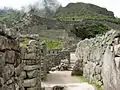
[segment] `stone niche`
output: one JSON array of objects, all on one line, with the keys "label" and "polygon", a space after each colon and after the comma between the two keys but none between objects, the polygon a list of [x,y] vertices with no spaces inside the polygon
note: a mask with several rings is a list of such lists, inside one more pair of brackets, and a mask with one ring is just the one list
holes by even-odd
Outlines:
[{"label": "stone niche", "polygon": [[4,26],[0,25],[0,90],[24,90],[23,85],[23,78],[21,77],[23,69],[23,64],[22,66],[20,55],[21,57],[20,49],[18,41],[16,41],[16,34],[14,30],[16,29],[9,29]]},{"label": "stone niche", "polygon": [[24,88],[26,90],[41,90],[41,79],[40,75],[41,71],[41,67],[40,54],[39,44],[37,43],[40,43],[36,40],[30,40],[29,43],[30,44],[27,44],[24,48],[23,46],[21,50],[22,54],[22,62],[24,66],[24,71],[22,72],[22,76],[24,79],[24,84],[23,82]]}]

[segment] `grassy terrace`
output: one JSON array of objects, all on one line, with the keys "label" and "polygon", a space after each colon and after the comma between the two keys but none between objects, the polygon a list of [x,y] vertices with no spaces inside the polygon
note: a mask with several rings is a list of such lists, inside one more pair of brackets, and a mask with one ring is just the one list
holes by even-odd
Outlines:
[{"label": "grassy terrace", "polygon": [[61,40],[53,39],[42,37],[41,36],[40,41],[45,41],[46,43],[47,49],[58,49],[62,47],[62,41]]}]

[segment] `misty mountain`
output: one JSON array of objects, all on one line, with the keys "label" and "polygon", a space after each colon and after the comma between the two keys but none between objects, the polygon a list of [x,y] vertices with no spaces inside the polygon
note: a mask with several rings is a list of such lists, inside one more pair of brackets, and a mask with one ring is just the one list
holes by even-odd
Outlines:
[{"label": "misty mountain", "polygon": [[28,12],[32,12],[30,13],[34,14],[38,16],[45,17],[49,17],[53,16],[53,15],[60,6],[60,3],[56,0],[41,0],[37,2],[32,5],[26,6],[28,7],[23,7],[23,11]]}]

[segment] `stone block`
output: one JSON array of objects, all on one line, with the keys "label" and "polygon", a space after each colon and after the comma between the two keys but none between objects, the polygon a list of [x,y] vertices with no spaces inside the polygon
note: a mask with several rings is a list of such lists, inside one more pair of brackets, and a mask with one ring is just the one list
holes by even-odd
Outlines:
[{"label": "stone block", "polygon": [[14,81],[14,77],[13,77],[7,81],[6,84],[9,85],[13,83]]},{"label": "stone block", "polygon": [[116,56],[120,56],[120,44],[116,45],[114,47],[115,54]]},{"label": "stone block", "polygon": [[23,70],[24,65],[20,64],[19,65],[19,66],[15,68],[15,75],[18,76],[20,75]]},{"label": "stone block", "polygon": [[13,65],[12,64],[8,64],[3,68],[2,77],[3,77],[5,81],[9,80],[14,74],[15,69]]},{"label": "stone block", "polygon": [[3,90],[17,90],[15,88],[15,84],[14,83],[9,85],[5,85],[0,89]]},{"label": "stone block", "polygon": [[27,72],[28,79],[29,78],[34,78],[38,76],[39,75],[39,71],[38,70],[35,70]]},{"label": "stone block", "polygon": [[8,44],[11,49],[19,51],[19,49],[20,51],[19,42],[13,39],[9,39],[8,42]]},{"label": "stone block", "polygon": [[40,65],[28,65],[24,66],[24,68],[25,71],[30,71],[38,69],[40,69]]},{"label": "stone block", "polygon": [[28,79],[24,80],[24,87],[35,87],[37,84],[37,79],[35,78],[31,79]]},{"label": "stone block", "polygon": [[0,52],[0,72],[1,74],[3,67],[4,69],[5,61],[5,54],[2,52]]},{"label": "stone block", "polygon": [[30,53],[36,53],[37,51],[36,47],[30,46],[27,47],[27,52]]},{"label": "stone block", "polygon": [[0,79],[0,87],[4,85],[4,80],[1,76]]},{"label": "stone block", "polygon": [[2,36],[0,36],[0,50],[8,49],[9,48],[8,39],[6,37]]},{"label": "stone block", "polygon": [[115,64],[118,70],[119,68],[120,70],[120,57],[115,57]]},{"label": "stone block", "polygon": [[16,52],[15,53],[15,60],[14,64],[16,68],[19,64],[21,64],[22,60],[20,56],[20,53]]},{"label": "stone block", "polygon": [[15,59],[16,55],[15,57],[15,51],[8,51],[8,49],[5,53],[5,62],[10,64],[14,64]]},{"label": "stone block", "polygon": [[25,55],[24,59],[28,60],[31,59],[29,60],[33,59],[36,59],[36,53],[25,53]]},{"label": "stone block", "polygon": [[24,71],[22,71],[20,75],[21,78],[25,79],[27,76],[26,72]]}]

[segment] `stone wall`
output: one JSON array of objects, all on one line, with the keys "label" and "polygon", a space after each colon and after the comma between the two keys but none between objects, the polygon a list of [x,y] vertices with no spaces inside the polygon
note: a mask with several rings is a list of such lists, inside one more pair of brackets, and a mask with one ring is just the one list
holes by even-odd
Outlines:
[{"label": "stone wall", "polygon": [[44,81],[45,81],[47,77],[47,73],[49,72],[47,69],[48,64],[46,58],[45,59],[46,55],[46,44],[43,40],[43,42],[41,42],[41,48],[39,49],[41,49],[40,53],[41,51],[41,80]]},{"label": "stone wall", "polygon": [[23,85],[22,71],[23,71],[22,69],[23,67],[21,63],[21,59],[20,56],[21,56],[19,44],[15,39],[16,39],[16,35],[15,30],[13,33],[13,29],[9,29],[0,25],[0,90],[24,90]]},{"label": "stone wall", "polygon": [[41,90],[41,76],[40,78],[41,70],[41,62],[40,53],[39,42],[35,40],[30,40],[28,44],[24,47],[23,46],[21,50],[22,54],[22,62],[24,65],[24,69],[23,73],[24,83],[23,82],[24,88],[26,90]]},{"label": "stone wall", "polygon": [[102,87],[104,84],[104,90],[119,90],[120,88],[120,64],[120,59],[119,55],[120,51],[120,32],[112,30],[106,33],[106,34],[102,36],[98,36],[94,38],[90,39],[86,39],[78,43],[76,51],[76,55],[78,59],[72,72],[72,75],[82,75],[86,78],[93,82],[97,83],[98,85]]},{"label": "stone wall", "polygon": [[68,65],[69,68],[70,60],[70,51],[65,50],[67,51],[59,49],[50,49],[52,50],[48,50],[46,56],[45,56],[48,64],[47,65],[47,71],[50,71],[51,69],[52,68],[58,66],[63,62],[63,64],[65,60],[66,61],[67,59]]}]

